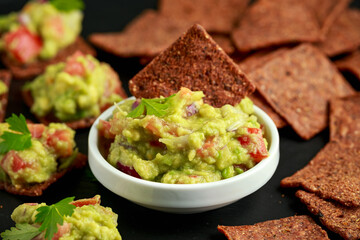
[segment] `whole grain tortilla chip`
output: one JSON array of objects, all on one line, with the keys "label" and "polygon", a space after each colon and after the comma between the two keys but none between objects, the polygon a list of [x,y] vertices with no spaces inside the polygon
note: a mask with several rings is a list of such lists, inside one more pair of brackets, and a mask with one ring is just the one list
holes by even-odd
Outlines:
[{"label": "whole grain tortilla chip", "polygon": [[90,35],[89,40],[92,43],[96,46],[106,51],[121,57],[154,57],[169,46],[173,42],[193,23],[184,22],[184,21],[161,15],[153,10],[145,10],[124,29],[123,31],[115,33],[95,33]]},{"label": "whole grain tortilla chip", "polygon": [[0,81],[3,81],[8,88],[8,91],[0,96],[0,122],[3,122],[6,112],[6,107],[7,107],[9,91],[11,80],[11,74],[9,71],[5,70],[0,70]]},{"label": "whole grain tortilla chip", "polygon": [[94,56],[96,55],[95,50],[90,46],[79,36],[74,43],[63,49],[59,51],[59,52],[54,58],[47,60],[43,60],[31,63],[25,65],[18,62],[10,58],[5,54],[1,54],[1,59],[5,66],[10,70],[13,75],[14,79],[19,79],[26,80],[36,76],[44,72],[45,68],[49,65],[64,61],[67,57],[71,55],[77,51],[81,51],[85,54],[90,54]]},{"label": "whole grain tortilla chip", "polygon": [[1,182],[0,180],[0,190],[3,189],[8,192],[12,194],[18,195],[33,196],[40,196],[42,195],[44,190],[45,190],[52,184],[62,177],[68,172],[74,169],[76,169],[81,168],[85,166],[87,162],[87,156],[83,154],[79,153],[78,153],[76,158],[71,166],[65,169],[59,171],[53,174],[52,175],[49,179],[44,182],[36,184],[33,184],[26,187],[17,187],[8,182]]},{"label": "whole grain tortilla chip", "polygon": [[194,91],[202,90],[205,95],[205,102],[217,107],[223,106],[225,104],[236,104],[240,102],[243,97],[248,95],[255,90],[254,85],[249,81],[245,75],[232,60],[212,39],[200,25],[195,24],[184,34],[166,50],[159,55],[150,63],[129,81],[129,88],[131,93],[136,97],[151,98],[163,96],[167,97],[179,91],[181,87],[186,87]]},{"label": "whole grain tortilla chip", "polygon": [[323,38],[326,35],[330,28],[342,12],[346,9],[350,2],[350,0],[306,0],[304,1],[307,6],[314,11],[316,17],[321,27],[321,31]]},{"label": "whole grain tortilla chip", "polygon": [[335,62],[336,67],[341,71],[348,71],[355,75],[359,80],[360,82],[360,50],[358,50],[343,58],[336,61]]},{"label": "whole grain tortilla chip", "polygon": [[247,52],[258,49],[285,44],[303,42],[318,42],[320,35],[320,30],[319,25],[312,11],[301,1],[275,0],[259,0],[250,7],[244,15],[237,28],[233,30],[232,35],[233,40],[237,49],[242,52]]},{"label": "whole grain tortilla chip", "polygon": [[347,206],[360,206],[360,145],[350,145],[338,142],[329,142],[305,167],[289,177],[282,179],[281,184],[282,187],[301,187],[310,192],[312,192],[325,199],[331,199]]},{"label": "whole grain tortilla chip", "polygon": [[351,145],[360,145],[360,93],[356,93],[358,94],[352,96],[336,99],[331,100],[330,109],[330,140],[348,144]]},{"label": "whole grain tortilla chip", "polygon": [[275,220],[271,220],[259,223],[253,225],[231,226],[218,226],[218,230],[226,236],[230,240],[242,240],[249,239],[253,240],[268,239],[278,239],[276,240],[285,239],[305,239],[303,240],[313,239],[320,240],[329,239],[327,233],[318,225],[314,221],[311,217],[304,215],[294,216],[279,219]]},{"label": "whole grain tortilla chip", "polygon": [[216,43],[224,50],[226,54],[230,55],[235,52],[235,48],[230,37],[231,36],[219,34],[211,34],[211,36]]},{"label": "whole grain tortilla chip", "polygon": [[357,49],[360,45],[360,10],[354,9],[348,9],[341,14],[334,23],[329,30],[324,41],[320,43],[316,44],[324,53],[330,57],[345,53],[351,52]]},{"label": "whole grain tortilla chip", "polygon": [[248,74],[249,78],[254,82],[258,90],[276,112],[278,113],[288,122],[298,135],[304,139],[309,139],[324,129],[328,123],[328,102],[331,98],[349,95],[354,93],[354,90],[322,52],[309,44],[303,44],[293,49],[289,50]]},{"label": "whole grain tortilla chip", "polygon": [[250,2],[249,0],[175,0],[177,1],[169,0],[159,0],[159,10],[161,14],[177,19],[181,19],[184,21],[188,21],[192,23],[196,23],[202,25],[207,32],[226,33],[230,33],[237,22],[241,17]]},{"label": "whole grain tortilla chip", "polygon": [[329,201],[322,199],[314,194],[310,193],[300,190],[296,191],[296,196],[300,198],[301,202],[305,204],[311,213],[319,217],[320,221],[324,225],[330,230],[338,234],[345,239],[360,239],[360,228],[359,224],[360,214],[360,207],[348,207]]}]

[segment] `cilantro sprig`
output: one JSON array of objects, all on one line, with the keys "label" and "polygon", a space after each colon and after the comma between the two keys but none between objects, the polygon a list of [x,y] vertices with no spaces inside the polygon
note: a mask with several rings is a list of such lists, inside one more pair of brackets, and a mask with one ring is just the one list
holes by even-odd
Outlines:
[{"label": "cilantro sprig", "polygon": [[69,12],[73,10],[83,10],[84,8],[84,2],[81,0],[50,0],[49,2],[56,8],[61,11],[65,12]]},{"label": "cilantro sprig", "polygon": [[145,115],[154,115],[158,117],[162,117],[166,115],[168,113],[169,103],[169,99],[170,99],[176,95],[174,94],[166,98],[160,98],[148,99],[142,98],[141,101],[137,107],[130,112],[128,113],[127,117],[135,118],[140,116],[145,113],[147,114]]},{"label": "cilantro sprig", "polygon": [[31,147],[31,134],[27,126],[25,117],[21,114],[18,116],[14,114],[11,114],[13,115],[5,120],[9,125],[9,129],[15,131],[15,132],[4,131],[0,138],[4,140],[0,142],[0,154],[4,154],[11,150],[15,150],[17,151],[24,150]]},{"label": "cilantro sprig", "polygon": [[71,216],[73,213],[76,206],[70,204],[74,199],[74,197],[69,197],[49,206],[45,206],[39,207],[36,211],[38,212],[35,217],[35,222],[41,224],[40,227],[36,227],[29,224],[16,224],[16,227],[13,227],[9,230],[7,230],[0,234],[1,237],[5,240],[30,240],[41,233],[41,232],[45,231],[45,239],[52,239],[54,235],[58,230],[58,224],[63,226],[63,221],[65,216]]}]

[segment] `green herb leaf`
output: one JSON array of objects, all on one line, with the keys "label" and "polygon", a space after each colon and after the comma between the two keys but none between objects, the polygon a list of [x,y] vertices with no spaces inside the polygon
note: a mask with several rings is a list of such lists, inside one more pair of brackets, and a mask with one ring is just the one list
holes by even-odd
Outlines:
[{"label": "green herb leaf", "polygon": [[48,239],[52,239],[52,238],[57,231],[58,231],[57,224],[62,225],[63,223],[63,217],[72,215],[73,212],[76,207],[74,205],[70,204],[74,199],[74,197],[70,197],[62,200],[55,204],[48,206],[44,206],[40,207],[37,209],[38,213],[36,217],[35,223],[41,223],[41,225],[39,229],[41,231],[46,231],[45,234],[45,238]]},{"label": "green herb leaf", "polygon": [[81,0],[50,0],[50,3],[56,8],[61,11],[68,12],[72,11],[73,10],[83,10],[84,8],[84,2]]},{"label": "green herb leaf", "polygon": [[21,151],[31,147],[31,134],[27,126],[25,117],[21,114],[20,114],[19,118],[16,114],[12,114],[12,116],[6,119],[6,121],[9,125],[9,129],[20,133],[15,133],[7,131],[6,131],[0,136],[3,140],[0,144],[0,154],[3,154],[11,150]]},{"label": "green herb leaf", "polygon": [[30,240],[34,238],[36,236],[40,234],[40,229],[29,224],[16,224],[16,227],[12,227],[10,230],[6,230],[0,234],[3,240]]},{"label": "green herb leaf", "polygon": [[166,98],[164,98],[146,99],[142,98],[140,104],[126,116],[129,117],[135,118],[141,116],[145,111],[146,109],[146,115],[154,115],[158,117],[162,117],[166,115],[168,112],[169,105],[169,101],[167,101],[176,95],[174,94],[170,96]]}]

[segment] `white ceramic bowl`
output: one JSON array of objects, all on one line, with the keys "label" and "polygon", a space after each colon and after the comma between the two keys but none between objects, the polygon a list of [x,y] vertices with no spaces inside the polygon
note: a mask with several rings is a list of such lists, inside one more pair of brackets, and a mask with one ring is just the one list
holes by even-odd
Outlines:
[{"label": "white ceramic bowl", "polygon": [[242,174],[223,180],[209,183],[193,184],[166,184],[139,179],[126,174],[116,169],[105,160],[100,153],[98,147],[98,133],[97,126],[100,119],[105,120],[110,118],[115,107],[113,106],[100,115],[91,128],[89,135],[88,144],[89,151],[88,154],[90,167],[94,175],[102,185],[116,194],[144,207],[166,212],[179,213],[194,213],[206,211],[222,207],[232,203],[254,192],[263,186],[273,175],[277,167],[279,160],[279,136],[277,128],[271,118],[263,111],[259,108],[255,106],[255,114],[258,118],[259,122],[265,125],[266,135],[269,145],[269,157],[263,160],[255,166]]}]

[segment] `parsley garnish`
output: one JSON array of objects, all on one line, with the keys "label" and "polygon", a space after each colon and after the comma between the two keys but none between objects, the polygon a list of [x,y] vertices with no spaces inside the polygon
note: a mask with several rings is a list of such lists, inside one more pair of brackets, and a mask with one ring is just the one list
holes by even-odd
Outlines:
[{"label": "parsley garnish", "polygon": [[84,8],[84,2],[81,0],[50,0],[50,4],[51,4],[56,8],[61,11],[68,12],[72,11],[73,10],[83,10]]},{"label": "parsley garnish", "polygon": [[3,140],[0,144],[0,154],[4,154],[11,150],[21,151],[31,147],[31,134],[27,126],[25,118],[21,113],[19,117],[17,115],[13,114],[12,115],[12,116],[6,119],[6,121],[9,125],[9,129],[14,131],[18,133],[6,131],[0,136]]},{"label": "parsley garnish", "polygon": [[3,232],[2,232],[0,236],[4,239],[2,240],[30,240],[34,238],[36,236],[40,234],[40,231],[38,227],[35,227],[29,224],[16,224],[16,227],[12,227],[10,230],[6,230]]},{"label": "parsley garnish", "polygon": [[140,104],[126,116],[129,117],[135,118],[141,116],[145,111],[146,109],[146,115],[154,115],[158,117],[162,117],[166,115],[169,107],[169,99],[175,96],[175,94],[172,95],[166,98],[162,98],[146,99],[142,98]]},{"label": "parsley garnish", "polygon": [[66,216],[71,216],[74,211],[75,207],[74,205],[70,204],[74,199],[74,197],[70,197],[62,200],[55,204],[48,206],[44,206],[40,207],[37,209],[38,213],[36,217],[35,223],[41,223],[39,230],[42,231],[46,230],[45,234],[45,238],[48,239],[52,239],[52,238],[57,231],[58,231],[57,224],[62,225],[63,223],[63,217]]}]

